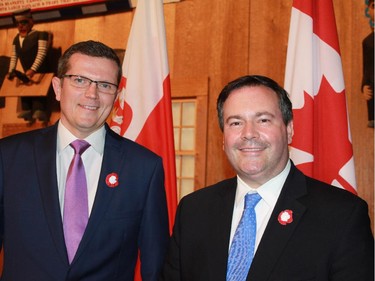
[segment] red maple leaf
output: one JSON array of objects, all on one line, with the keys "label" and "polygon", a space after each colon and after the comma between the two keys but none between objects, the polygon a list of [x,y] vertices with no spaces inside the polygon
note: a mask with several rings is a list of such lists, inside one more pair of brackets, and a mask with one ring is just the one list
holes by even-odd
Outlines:
[{"label": "red maple leaf", "polygon": [[333,89],[325,77],[323,76],[318,94],[313,98],[304,92],[304,97],[305,103],[303,108],[294,110],[294,134],[292,146],[296,148],[312,154],[314,158],[313,162],[309,163],[305,163],[297,166],[306,174],[320,180],[331,184],[335,180],[339,181],[344,188],[355,192],[353,187],[344,179],[339,174],[340,169],[351,159],[353,154],[351,142],[349,138],[347,117],[345,91],[337,92]]}]

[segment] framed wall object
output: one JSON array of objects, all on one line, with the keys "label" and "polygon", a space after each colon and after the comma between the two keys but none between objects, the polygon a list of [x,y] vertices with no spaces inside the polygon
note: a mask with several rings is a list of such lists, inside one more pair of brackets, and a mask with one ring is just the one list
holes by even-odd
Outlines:
[{"label": "framed wall object", "polygon": [[12,16],[13,12],[21,9],[30,8],[34,22],[42,22],[62,20],[65,19],[78,18],[102,14],[113,13],[130,10],[132,9],[130,2],[130,0],[0,0],[0,28],[6,28],[14,25],[14,20]]}]

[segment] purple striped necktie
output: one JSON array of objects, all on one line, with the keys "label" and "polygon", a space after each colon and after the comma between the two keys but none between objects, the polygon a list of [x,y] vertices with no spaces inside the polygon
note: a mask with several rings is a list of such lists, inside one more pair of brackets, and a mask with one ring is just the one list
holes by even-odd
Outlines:
[{"label": "purple striped necktie", "polygon": [[63,222],[64,234],[66,246],[68,254],[69,263],[71,263],[74,257],[86,227],[88,219],[88,204],[87,185],[85,171],[81,157],[81,156],[90,145],[90,144],[83,140],[75,140],[70,145],[74,150],[74,156],[69,167],[66,183],[65,190]]}]

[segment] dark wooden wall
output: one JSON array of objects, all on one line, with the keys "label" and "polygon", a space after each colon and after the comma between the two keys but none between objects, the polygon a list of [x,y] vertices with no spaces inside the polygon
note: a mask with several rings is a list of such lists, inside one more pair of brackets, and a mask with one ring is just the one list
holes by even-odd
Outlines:
[{"label": "dark wooden wall", "polygon": [[[209,81],[208,142],[208,155],[206,184],[211,184],[233,174],[222,150],[222,137],[217,124],[215,107],[217,95],[225,84],[231,80],[246,74],[260,74],[269,76],[283,85],[292,0],[269,1],[243,0],[230,1],[226,0],[185,0],[181,2],[164,5],[171,78],[184,78],[207,77]],[[360,94],[361,70],[362,57],[361,50],[361,41],[370,31],[368,23],[364,16],[365,0],[349,1],[334,0],[335,10],[342,56],[354,151],[358,191],[359,195],[368,202],[372,219],[374,206],[374,130],[366,127],[366,105]],[[52,31],[54,35],[54,46],[61,47],[63,51],[70,45],[78,41],[90,39],[99,40],[115,48],[125,48],[133,15],[131,11],[117,14],[81,19],[47,23],[34,25],[36,29]],[[0,29],[0,55],[10,56],[11,42],[16,33],[16,28]],[[4,122],[6,113],[2,110],[0,122]]]}]

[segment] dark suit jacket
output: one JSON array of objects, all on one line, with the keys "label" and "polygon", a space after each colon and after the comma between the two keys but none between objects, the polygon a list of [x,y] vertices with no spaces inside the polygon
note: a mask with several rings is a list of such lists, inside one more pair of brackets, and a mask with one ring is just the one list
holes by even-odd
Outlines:
[{"label": "dark suit jacket", "polygon": [[[56,151],[57,125],[13,136],[0,140],[0,227],[1,239],[4,249],[4,267],[2,280],[21,281],[58,281],[67,280],[72,281],[97,280],[110,281],[121,280],[132,281],[139,247],[141,256],[143,280],[156,280],[163,262],[169,238],[163,167],[161,158],[137,144],[119,136],[106,127],[107,131],[102,165],[95,200],[87,227],[76,255],[71,265],[69,265],[64,241],[62,221],[58,196],[56,169]],[[119,183],[118,187],[109,187],[106,183],[106,176],[113,172],[118,174]]]},{"label": "dark suit jacket", "polygon": [[[346,191],[335,188],[304,176],[293,164],[257,250],[247,280],[252,281],[275,280],[283,281],[304,280],[373,281],[373,250],[374,242],[370,227],[367,206],[364,201]],[[231,222],[237,182],[235,177],[200,190],[187,196],[180,201],[175,221],[175,226],[161,280],[176,281],[225,281],[228,255]],[[286,209],[293,210],[293,222],[283,225],[278,222],[278,214]]]}]

